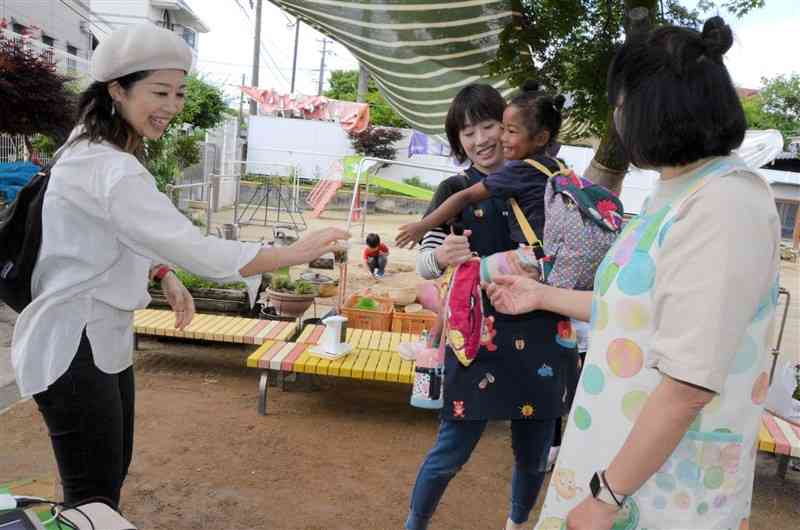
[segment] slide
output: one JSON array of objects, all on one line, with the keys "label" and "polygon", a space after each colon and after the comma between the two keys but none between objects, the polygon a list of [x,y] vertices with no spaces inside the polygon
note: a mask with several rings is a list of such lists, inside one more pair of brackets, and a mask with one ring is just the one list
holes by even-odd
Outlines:
[{"label": "slide", "polygon": [[433,190],[413,186],[405,183],[370,175],[369,181],[371,186],[376,186],[395,193],[418,199],[431,200],[434,194]]}]

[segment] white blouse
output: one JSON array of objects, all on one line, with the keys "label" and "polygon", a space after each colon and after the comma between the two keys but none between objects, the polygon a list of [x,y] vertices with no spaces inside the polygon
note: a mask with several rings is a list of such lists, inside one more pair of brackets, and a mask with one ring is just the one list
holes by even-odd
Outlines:
[{"label": "white blouse", "polygon": [[156,263],[169,264],[218,282],[246,281],[252,303],[260,282],[260,274],[242,279],[238,271],[255,257],[261,248],[261,244],[232,241],[206,236],[175,208],[166,196],[158,191],[154,179],[136,158],[107,143],[90,143],[85,140],[66,147],[53,169],[44,201],[42,245],[32,279],[33,300],[19,316],[14,331],[11,356],[21,394],[27,397],[45,390],[66,372],[76,353],[84,327],[92,347],[95,365],[105,373],[118,373],[132,365],[133,335],[133,311],[148,306],[150,299],[147,290],[149,269]]}]

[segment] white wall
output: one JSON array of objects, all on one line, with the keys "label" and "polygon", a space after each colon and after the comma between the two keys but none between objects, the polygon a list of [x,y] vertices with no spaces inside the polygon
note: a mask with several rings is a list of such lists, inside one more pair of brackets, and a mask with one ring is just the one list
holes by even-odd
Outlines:
[{"label": "white wall", "polygon": [[69,3],[76,11],[70,9],[58,0],[0,0],[0,18],[6,18],[9,22],[9,31],[11,27],[11,18],[14,22],[27,26],[39,26],[46,35],[55,39],[53,47],[59,50],[66,51],[68,44],[78,49],[77,57],[89,58],[91,50],[91,35],[80,28],[87,18],[91,20],[88,0],[73,0]]}]

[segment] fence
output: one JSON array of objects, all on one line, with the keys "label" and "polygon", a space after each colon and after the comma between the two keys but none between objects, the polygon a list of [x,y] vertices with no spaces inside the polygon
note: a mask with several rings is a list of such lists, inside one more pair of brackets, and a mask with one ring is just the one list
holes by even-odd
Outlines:
[{"label": "fence", "polygon": [[48,163],[50,159],[49,155],[46,155],[36,151],[29,153],[26,147],[23,135],[16,135],[0,134],[0,163],[16,162],[30,159],[30,160],[41,165]]}]

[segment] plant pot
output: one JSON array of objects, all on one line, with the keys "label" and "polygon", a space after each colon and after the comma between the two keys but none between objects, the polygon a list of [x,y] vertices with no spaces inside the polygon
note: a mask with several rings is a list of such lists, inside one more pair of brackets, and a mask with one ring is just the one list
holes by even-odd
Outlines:
[{"label": "plant pot", "polygon": [[272,305],[281,316],[301,317],[308,308],[312,305],[317,295],[316,293],[302,295],[277,291],[267,288],[265,292],[266,297]]},{"label": "plant pot", "polygon": [[316,287],[318,291],[318,296],[322,298],[326,298],[334,296],[338,293],[338,282],[326,275],[313,272],[312,270],[304,273],[300,274],[299,278],[304,281],[310,283]]}]

